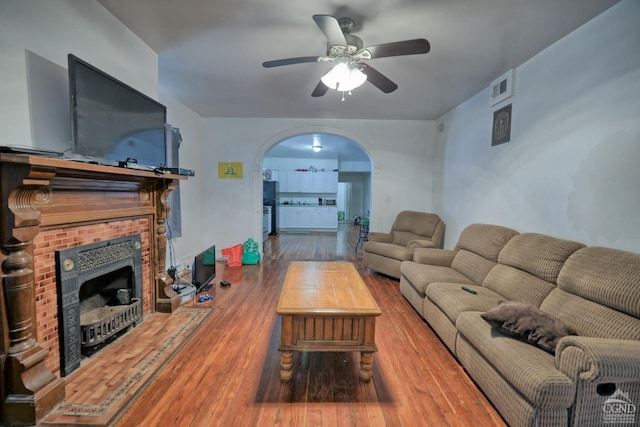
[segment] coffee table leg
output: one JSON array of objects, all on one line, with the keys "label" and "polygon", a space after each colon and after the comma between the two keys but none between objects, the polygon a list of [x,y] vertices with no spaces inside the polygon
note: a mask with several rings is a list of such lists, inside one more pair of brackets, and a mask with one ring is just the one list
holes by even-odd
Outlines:
[{"label": "coffee table leg", "polygon": [[364,382],[368,382],[372,379],[373,356],[373,352],[361,352],[360,371],[360,380]]},{"label": "coffee table leg", "polygon": [[282,351],[281,354],[280,366],[281,368],[280,373],[280,377],[283,382],[287,382],[291,380],[293,375],[293,351]]}]

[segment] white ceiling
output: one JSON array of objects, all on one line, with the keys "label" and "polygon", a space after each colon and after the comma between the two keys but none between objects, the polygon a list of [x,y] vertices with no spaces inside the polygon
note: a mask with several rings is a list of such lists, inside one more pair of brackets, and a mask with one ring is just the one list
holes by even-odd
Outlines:
[{"label": "white ceiling", "polygon": [[[347,4],[324,0],[312,1],[268,0],[189,0],[177,1],[155,0],[97,0],[159,54],[159,79],[162,92],[179,101],[203,117],[236,117],[401,120],[434,120],[480,91],[509,69],[514,68],[613,5],[620,0],[352,0]],[[261,66],[264,61],[303,56],[325,55],[327,40],[311,18],[315,13],[360,19],[361,27],[355,34],[363,40],[364,46],[425,37],[432,46],[428,54],[375,59],[368,62],[400,87],[395,91],[386,95],[370,83],[354,90],[345,102],[340,102],[341,94],[332,90],[319,99],[310,96],[322,75],[331,67],[331,63],[306,63],[266,69]]]}]

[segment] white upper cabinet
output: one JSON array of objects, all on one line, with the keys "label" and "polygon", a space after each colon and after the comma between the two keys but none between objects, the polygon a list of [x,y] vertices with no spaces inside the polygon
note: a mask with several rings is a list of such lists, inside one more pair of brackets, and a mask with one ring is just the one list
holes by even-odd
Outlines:
[{"label": "white upper cabinet", "polygon": [[312,174],[312,192],[317,193],[337,193],[338,189],[338,172],[318,172]]},{"label": "white upper cabinet", "polygon": [[312,172],[288,171],[286,172],[280,172],[280,178],[279,191],[293,193],[337,193],[338,189],[338,172]]}]

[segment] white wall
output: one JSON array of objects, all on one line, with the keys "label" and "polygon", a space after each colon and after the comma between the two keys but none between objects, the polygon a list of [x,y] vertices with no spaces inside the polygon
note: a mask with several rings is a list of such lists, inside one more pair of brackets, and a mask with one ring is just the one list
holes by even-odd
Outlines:
[{"label": "white wall", "polygon": [[[640,180],[640,102],[640,4],[635,0],[625,0],[516,69],[515,96],[505,102],[513,102],[512,142],[491,148],[490,144],[492,114],[495,108],[488,107],[488,90],[484,90],[441,118],[445,131],[437,134],[434,122],[293,120],[285,119],[202,119],[172,99],[160,99],[168,106],[169,122],[181,129],[185,142],[181,150],[181,166],[196,169],[196,176],[183,185],[183,237],[175,241],[177,258],[185,258],[214,241],[219,248],[244,241],[248,237],[260,240],[261,163],[265,153],[278,142],[296,134],[325,131],[347,137],[361,145],[373,159],[372,230],[387,230],[400,210],[409,209],[439,212],[447,223],[446,244],[450,248],[464,226],[474,222],[500,223],[525,231],[537,231],[594,244],[613,246],[640,252],[639,193],[635,187]],[[0,127],[3,137],[0,144],[33,145],[33,109],[27,57],[29,51],[56,66],[66,69],[66,55],[73,53],[154,98],[158,98],[157,55],[95,1],[3,0],[0,4]],[[244,180],[217,180],[217,161],[243,161]]]},{"label": "white wall", "polygon": [[[37,141],[35,136],[49,134],[52,138],[70,140],[70,134],[61,133],[61,129],[69,129],[68,81],[66,75],[68,53],[74,54],[153,98],[158,99],[158,55],[100,5],[94,1],[62,0],[1,0],[0,5],[0,118],[1,145],[18,145],[44,147],[53,141]],[[200,176],[181,183],[183,238],[173,240],[178,259],[189,258],[206,244],[200,231],[205,216],[200,209]],[[167,106],[167,117],[172,126],[180,128],[184,141],[180,150],[181,165],[187,168],[201,170],[204,163],[199,155],[202,138],[202,118],[169,97],[161,97],[160,101]],[[41,117],[49,109],[55,116]],[[38,70],[34,70],[34,58],[38,60]],[[47,87],[47,85],[65,85],[65,87]],[[34,94],[36,90],[47,97]],[[42,129],[43,122],[50,129]],[[34,75],[43,77],[34,80]],[[39,118],[33,115],[39,111]],[[60,120],[65,122],[58,127]]]},{"label": "white wall", "polygon": [[[435,134],[439,171],[434,181],[434,203],[436,211],[441,211],[447,226],[445,247],[452,247],[465,226],[478,222],[507,225],[523,232],[539,232],[595,245],[609,246],[640,252],[640,65],[640,1],[624,0],[534,57],[515,70],[515,96],[491,108],[488,89],[479,93],[437,121],[444,124],[444,132]],[[491,127],[493,111],[509,103],[513,104],[511,142],[491,148]]]},{"label": "white wall", "polygon": [[[164,96],[159,100],[168,107],[168,121],[174,126],[180,128],[184,141],[180,151],[180,166],[196,170],[196,176],[184,182],[181,187],[183,237],[172,241],[176,261],[187,264],[194,253],[214,242],[219,248],[245,241],[249,236],[261,241],[261,188],[262,160],[267,150],[285,138],[302,133],[328,132],[344,136],[360,144],[374,159],[372,214],[372,228],[389,229],[397,212],[403,209],[430,210],[434,143],[433,122],[402,122],[300,120],[208,119],[204,120],[174,100]],[[72,53],[148,95],[158,100],[158,59],[156,54],[96,1],[62,0],[54,1],[42,0],[3,0],[0,4],[0,90],[0,131],[3,137],[0,143],[33,146],[33,102],[46,102],[36,110],[69,108],[65,90],[53,90],[54,95],[44,100],[38,97],[29,98],[31,87],[28,58],[32,53],[55,69],[52,74],[63,80],[67,64],[67,54]],[[241,180],[217,180],[217,161],[243,161],[245,178]]]},{"label": "white wall", "polygon": [[[0,5],[0,98],[0,133],[2,137],[0,144],[34,146],[32,127],[39,124],[32,121],[29,94],[30,86],[27,60],[28,50],[66,71],[68,53],[72,53],[153,98],[158,99],[158,58],[153,51],[104,8],[95,1],[59,0],[55,1],[43,0],[1,0]],[[35,110],[69,108],[67,91],[60,91],[60,103],[56,105],[55,100],[36,98],[30,102],[42,101],[49,104]]]},{"label": "white wall", "polygon": [[[207,241],[215,242],[219,249],[243,242],[250,237],[261,242],[262,174],[262,161],[266,152],[280,141],[301,133],[331,133],[344,136],[359,144],[371,157],[373,162],[372,183],[372,230],[388,230],[399,211],[406,209],[432,211],[431,197],[434,143],[434,123],[426,121],[358,121],[287,119],[204,119],[202,157],[207,164],[199,172],[204,180],[202,199],[202,210],[206,216],[206,225],[202,231]],[[243,162],[244,179],[240,180],[222,180],[217,178],[218,162]]]},{"label": "white wall", "polygon": [[202,192],[206,182],[203,178],[202,170],[210,165],[200,157],[202,138],[202,118],[194,112],[172,98],[161,94],[160,100],[167,108],[167,122],[179,129],[183,140],[179,150],[179,162],[181,168],[196,170],[195,176],[180,181],[180,192],[182,236],[168,241],[167,254],[167,267],[173,265],[181,272],[186,266],[190,267],[195,255],[215,243],[206,241],[201,230],[206,219],[206,214],[202,208]]}]

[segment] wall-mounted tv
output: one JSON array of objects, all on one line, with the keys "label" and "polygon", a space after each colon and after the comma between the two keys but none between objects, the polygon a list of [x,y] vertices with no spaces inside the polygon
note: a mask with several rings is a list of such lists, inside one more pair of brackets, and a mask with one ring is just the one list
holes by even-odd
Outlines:
[{"label": "wall-mounted tv", "polygon": [[192,267],[192,285],[196,288],[196,292],[198,292],[210,283],[216,275],[215,254],[215,246],[212,246],[196,255]]},{"label": "wall-mounted tv", "polygon": [[165,166],[166,152],[165,137],[166,107],[158,102],[73,55],[69,53],[68,58],[69,86],[70,90],[72,149],[76,158],[86,158],[90,160],[108,160],[111,164],[129,161],[142,165],[154,167]]}]

